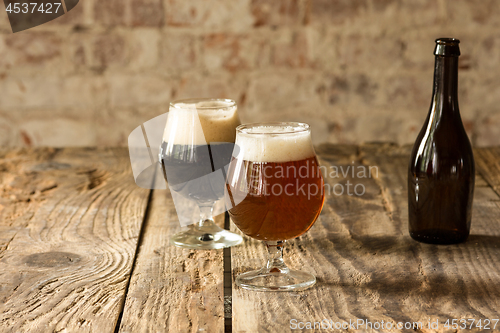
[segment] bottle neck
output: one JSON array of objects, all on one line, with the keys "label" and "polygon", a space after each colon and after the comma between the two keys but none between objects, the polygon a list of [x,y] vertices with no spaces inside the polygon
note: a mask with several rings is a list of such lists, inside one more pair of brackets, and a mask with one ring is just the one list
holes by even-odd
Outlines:
[{"label": "bottle neck", "polygon": [[452,113],[458,112],[458,99],[457,95],[458,71],[458,57],[454,56],[436,56],[435,59],[434,84],[433,91],[433,111],[441,113],[441,112]]}]

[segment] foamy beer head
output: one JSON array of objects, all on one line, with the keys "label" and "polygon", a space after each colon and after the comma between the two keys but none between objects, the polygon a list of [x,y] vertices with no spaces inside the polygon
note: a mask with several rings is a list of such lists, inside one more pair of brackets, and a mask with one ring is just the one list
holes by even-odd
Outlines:
[{"label": "foamy beer head", "polygon": [[309,125],[302,123],[268,123],[264,124],[254,124],[242,125],[237,128],[236,144],[240,150],[237,158],[248,161],[257,162],[274,162],[279,163],[302,160],[315,156],[311,138]]},{"label": "foamy beer head", "polygon": [[183,145],[205,145],[208,143],[225,142],[234,143],[236,134],[235,129],[240,123],[236,104],[233,100],[225,99],[192,99],[177,101],[170,104],[169,112],[166,126],[163,137],[163,141],[170,144]]}]

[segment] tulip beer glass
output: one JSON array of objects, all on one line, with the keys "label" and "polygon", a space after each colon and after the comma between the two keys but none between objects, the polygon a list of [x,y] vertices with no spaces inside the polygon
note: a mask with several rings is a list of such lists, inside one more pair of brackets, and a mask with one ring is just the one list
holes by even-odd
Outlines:
[{"label": "tulip beer glass", "polygon": [[240,122],[235,101],[224,99],[190,99],[171,103],[160,151],[160,158],[164,175],[171,190],[195,202],[200,209],[201,219],[184,230],[174,235],[171,239],[174,245],[187,248],[204,249],[217,249],[236,245],[242,242],[241,236],[220,228],[213,222],[212,213],[215,202],[224,197],[225,171],[230,161],[233,152],[236,129]]},{"label": "tulip beer glass", "polygon": [[241,274],[236,279],[237,284],[246,289],[265,291],[303,290],[313,285],[316,280],[314,276],[308,273],[289,269],[283,261],[282,254],[285,241],[303,235],[314,223],[322,210],[324,199],[324,182],[312,144],[309,125],[302,123],[269,123],[242,125],[237,127],[236,136],[236,148],[228,170],[225,199],[233,222],[246,236],[265,241],[269,254],[267,265],[262,269]]}]

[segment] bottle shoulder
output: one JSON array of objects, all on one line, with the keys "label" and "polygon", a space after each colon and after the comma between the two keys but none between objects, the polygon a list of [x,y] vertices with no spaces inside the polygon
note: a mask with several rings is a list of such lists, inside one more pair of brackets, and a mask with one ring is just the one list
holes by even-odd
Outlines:
[{"label": "bottle shoulder", "polygon": [[414,149],[420,147],[421,143],[428,145],[434,145],[439,144],[435,147],[452,151],[459,148],[471,149],[471,144],[464,127],[458,110],[456,114],[443,116],[436,115],[436,113],[431,110],[428,115],[417,137],[414,145]]},{"label": "bottle shoulder", "polygon": [[419,172],[430,173],[435,173],[438,169],[441,172],[455,172],[460,169],[463,172],[474,172],[474,158],[471,144],[463,127],[451,127],[438,124],[435,126],[425,126],[417,138],[411,153],[409,167],[409,171],[413,173]]}]

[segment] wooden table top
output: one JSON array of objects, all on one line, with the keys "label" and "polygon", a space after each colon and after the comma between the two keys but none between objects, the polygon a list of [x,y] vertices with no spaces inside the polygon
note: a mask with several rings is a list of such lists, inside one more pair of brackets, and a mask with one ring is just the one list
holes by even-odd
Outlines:
[{"label": "wooden table top", "polygon": [[[169,236],[179,228],[173,203],[168,190],[147,190],[134,185],[127,148],[105,149],[21,149],[0,152],[0,332],[268,332],[358,330],[390,328],[404,330],[415,323],[418,327],[406,331],[454,331],[479,325],[487,332],[500,330],[500,147],[475,149],[476,181],[471,236],[464,244],[444,246],[422,244],[411,240],[407,230],[407,168],[410,148],[381,143],[360,145],[321,145],[316,148],[321,164],[338,175],[330,174],[325,181],[337,192],[328,194],[320,217],[308,233],[287,243],[284,256],[288,266],[314,273],[318,282],[313,288],[300,292],[254,292],[241,289],[232,282],[237,274],[263,266],[266,255],[264,244],[246,237],[242,245],[226,250],[197,251],[177,248],[169,244]],[[372,174],[364,177],[356,172],[371,165]],[[359,195],[354,194],[355,184]]]}]

